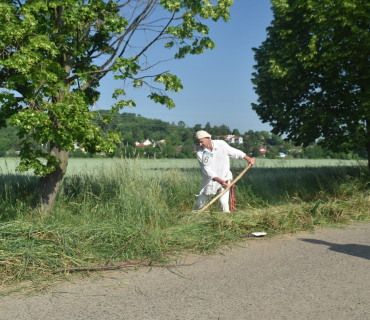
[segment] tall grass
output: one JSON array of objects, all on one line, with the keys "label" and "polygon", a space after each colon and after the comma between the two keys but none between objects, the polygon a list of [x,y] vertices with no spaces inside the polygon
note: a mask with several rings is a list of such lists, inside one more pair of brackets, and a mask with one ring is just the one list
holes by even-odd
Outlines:
[{"label": "tall grass", "polygon": [[[274,205],[289,202],[293,199],[299,199],[305,201],[310,201],[321,198],[337,196],[341,191],[344,185],[351,183],[357,179],[365,179],[366,167],[357,166],[343,167],[339,166],[337,167],[318,167],[292,168],[288,167],[282,168],[253,168],[245,176],[241,183],[238,184],[238,189],[243,194],[247,189],[253,196],[262,200],[267,204]],[[242,197],[244,199],[248,199],[248,196]]]},{"label": "tall grass", "polygon": [[51,214],[46,216],[36,210],[31,210],[30,205],[38,179],[34,176],[8,173],[0,175],[0,281],[4,284],[27,279],[35,283],[50,278],[54,270],[67,267],[105,264],[113,252],[135,235],[155,227],[153,231],[136,238],[122,251],[115,255],[114,262],[131,260],[183,249],[205,252],[223,243],[238,239],[240,234],[264,230],[271,234],[277,232],[290,232],[312,228],[316,225],[345,222],[351,219],[367,219],[370,207],[366,170],[361,167],[279,168],[251,168],[236,187],[237,207],[233,214],[219,213],[216,205],[203,214],[190,212],[200,188],[201,174],[199,169],[191,169],[144,167],[141,162],[122,159],[93,172],[86,172],[68,176],[64,179]]}]

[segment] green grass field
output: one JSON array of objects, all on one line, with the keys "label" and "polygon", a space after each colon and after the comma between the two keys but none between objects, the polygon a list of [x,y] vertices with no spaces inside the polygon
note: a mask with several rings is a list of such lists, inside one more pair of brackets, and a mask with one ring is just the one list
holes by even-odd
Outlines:
[{"label": "green grass field", "polygon": [[[255,168],[295,168],[318,167],[326,167],[351,166],[366,165],[367,161],[363,160],[359,161],[353,160],[323,159],[316,160],[312,159],[273,159],[257,158],[256,161]],[[67,176],[76,174],[97,172],[102,168],[108,168],[113,167],[118,163],[123,161],[120,159],[115,159],[103,158],[97,159],[73,158],[69,160],[67,172]],[[143,169],[166,169],[175,168],[184,169],[199,168],[199,165],[196,159],[166,159],[148,160],[144,159],[136,160],[131,159],[124,162],[128,165],[139,162]],[[15,173],[16,166],[19,162],[19,158],[0,158],[0,173]],[[231,163],[232,167],[239,168],[245,167],[246,163],[243,161],[231,159]]]},{"label": "green grass field", "polygon": [[[70,160],[69,168],[58,193],[52,213],[48,216],[31,207],[38,178],[28,173],[22,174],[14,172],[17,159],[0,158],[0,284],[13,284],[29,280],[30,287],[39,289],[55,280],[54,271],[60,268],[105,265],[114,251],[136,236],[124,249],[116,254],[112,262],[138,261],[146,257],[158,264],[168,257],[190,251],[207,253],[223,244],[240,240],[239,235],[256,231],[266,231],[269,235],[306,230],[321,226],[368,219],[370,210],[369,178],[367,168],[364,163],[340,160],[275,160],[257,159],[257,165],[249,170],[236,186],[236,210],[232,213],[219,213],[217,203],[204,213],[191,213],[201,182],[201,172],[195,159],[181,160],[74,159]],[[232,170],[242,168],[247,164],[242,161],[232,161]],[[64,272],[60,277],[68,277],[68,272]]]}]

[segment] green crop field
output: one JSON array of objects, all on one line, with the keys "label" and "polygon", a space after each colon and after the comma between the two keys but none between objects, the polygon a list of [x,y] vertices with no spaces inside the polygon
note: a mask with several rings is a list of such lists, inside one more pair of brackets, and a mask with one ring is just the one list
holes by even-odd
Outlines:
[{"label": "green crop field", "polygon": [[[102,168],[110,168],[114,167],[118,164],[131,166],[134,165],[138,165],[145,169],[153,170],[158,169],[167,169],[174,168],[183,169],[200,168],[196,159],[164,159],[150,160],[142,159],[138,160],[128,159],[117,159],[101,158],[97,159],[73,158],[69,160],[67,172],[67,176],[87,173],[91,174],[98,171]],[[255,168],[291,168],[314,167],[326,167],[351,166],[366,165],[367,161],[328,159],[321,159],[317,160],[311,159],[271,159],[257,158],[256,161]],[[19,162],[19,158],[0,158],[0,173],[15,173],[16,166]],[[231,166],[237,168],[241,168],[246,166],[246,162],[238,160],[231,159]]]}]

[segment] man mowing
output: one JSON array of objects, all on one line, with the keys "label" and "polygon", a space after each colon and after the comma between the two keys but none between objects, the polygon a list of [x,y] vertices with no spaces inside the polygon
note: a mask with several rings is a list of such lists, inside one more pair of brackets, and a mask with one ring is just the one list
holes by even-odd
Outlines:
[{"label": "man mowing", "polygon": [[[194,210],[200,210],[205,206],[212,195],[216,194],[218,190],[220,192],[226,189],[229,183],[232,179],[232,174],[230,170],[230,162],[229,157],[242,160],[246,160],[251,166],[255,163],[255,159],[249,157],[243,152],[228,145],[225,141],[217,140],[211,140],[211,135],[205,131],[201,130],[196,133],[196,138],[201,148],[197,151],[197,158],[203,173],[202,184],[202,188],[194,207]],[[230,212],[229,207],[229,190],[219,198],[219,207],[222,212]]]}]

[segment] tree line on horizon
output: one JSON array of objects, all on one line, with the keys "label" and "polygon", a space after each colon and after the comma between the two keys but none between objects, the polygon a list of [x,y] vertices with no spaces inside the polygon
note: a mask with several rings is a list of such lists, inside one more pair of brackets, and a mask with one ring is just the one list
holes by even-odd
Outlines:
[{"label": "tree line on horizon", "polygon": [[[213,138],[223,140],[226,135],[242,136],[243,144],[230,144],[234,147],[254,157],[262,156],[260,149],[266,149],[265,158],[278,158],[281,152],[292,158],[325,159],[323,158],[340,159],[367,159],[365,150],[359,151],[352,151],[347,153],[341,152],[336,153],[322,147],[320,141],[304,148],[300,146],[296,147],[294,141],[286,141],[280,136],[263,130],[259,131],[248,130],[242,134],[237,128],[232,129],[226,124],[212,126],[208,121],[205,126],[197,124],[193,127],[188,126],[182,121],[169,123],[158,119],[150,119],[134,113],[118,113],[111,115],[113,119],[109,124],[104,124],[103,118],[110,113],[106,110],[101,110],[96,113],[95,121],[102,129],[104,135],[112,131],[119,133],[122,137],[122,142],[118,144],[113,156],[161,158],[196,158],[195,153],[197,142],[194,138],[196,131],[205,130],[211,134]],[[22,141],[18,134],[17,127],[9,126],[0,131],[0,157],[9,156],[17,156],[16,151],[20,150]],[[82,158],[97,157],[105,157],[98,154],[86,153],[79,149],[70,152],[70,157]],[[150,145],[146,147],[136,147],[136,142],[141,143],[147,139],[156,146]],[[47,145],[41,145],[34,140],[33,147],[46,150]],[[181,150],[176,147],[182,146]]]}]

